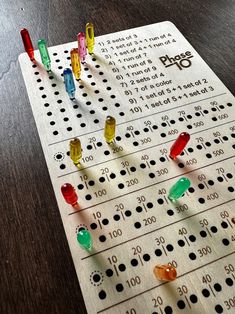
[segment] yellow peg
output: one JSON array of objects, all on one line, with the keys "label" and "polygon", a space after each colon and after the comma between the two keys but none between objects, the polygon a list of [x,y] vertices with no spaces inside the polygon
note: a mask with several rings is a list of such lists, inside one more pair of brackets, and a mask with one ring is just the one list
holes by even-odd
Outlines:
[{"label": "yellow peg", "polygon": [[81,143],[79,139],[77,138],[76,138],[70,141],[70,157],[75,165],[78,165],[80,162],[81,157],[82,159],[82,152]]},{"label": "yellow peg", "polygon": [[116,120],[111,116],[107,116],[105,123],[104,136],[107,143],[111,143],[113,140],[115,136]]},{"label": "yellow peg", "polygon": [[94,27],[92,23],[87,23],[86,26],[86,39],[87,47],[89,54],[93,54],[94,44],[95,44],[94,35]]},{"label": "yellow peg", "polygon": [[80,79],[81,72],[81,69],[79,53],[78,48],[73,48],[72,50],[71,48],[70,54],[71,60],[71,64],[74,75],[77,81],[78,80]]}]

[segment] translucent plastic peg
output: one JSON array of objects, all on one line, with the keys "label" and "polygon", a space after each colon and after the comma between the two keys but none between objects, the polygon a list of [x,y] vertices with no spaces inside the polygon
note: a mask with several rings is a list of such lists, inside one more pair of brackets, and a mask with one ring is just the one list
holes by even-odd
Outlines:
[{"label": "translucent plastic peg", "polygon": [[77,205],[77,202],[78,198],[74,188],[70,183],[65,183],[65,184],[61,186],[61,191],[64,198],[67,203],[73,206]]},{"label": "translucent plastic peg", "polygon": [[94,27],[92,23],[87,23],[86,26],[86,39],[87,47],[89,54],[92,54],[94,49],[95,40],[94,39]]},{"label": "translucent plastic peg", "polygon": [[183,177],[179,179],[170,189],[168,197],[171,201],[174,201],[178,199],[187,191],[190,186],[190,180],[184,177]]},{"label": "translucent plastic peg", "polygon": [[67,68],[65,70],[64,68],[63,75],[64,79],[65,87],[70,99],[74,99],[75,97],[75,90],[76,90],[74,82],[73,75],[71,69]]},{"label": "translucent plastic peg", "polygon": [[92,249],[93,242],[92,239],[90,232],[87,230],[82,230],[77,233],[77,240],[79,244],[83,249],[90,250]]},{"label": "translucent plastic peg", "polygon": [[51,70],[51,62],[47,47],[46,42],[44,39],[40,39],[38,42],[38,46],[42,62],[46,70],[49,71]]},{"label": "translucent plastic peg", "polygon": [[177,272],[175,268],[169,264],[166,264],[162,265],[156,265],[154,269],[154,273],[157,279],[167,281],[171,281],[175,280],[177,276]]},{"label": "translucent plastic peg", "polygon": [[178,137],[174,143],[173,144],[170,150],[170,156],[173,160],[174,159],[179,155],[181,154],[181,153],[184,149],[190,139],[190,135],[186,132],[182,132]]},{"label": "translucent plastic peg", "polygon": [[70,51],[71,63],[72,69],[75,77],[77,81],[78,80],[80,79],[81,71],[81,67],[79,53],[78,48],[74,48]]},{"label": "translucent plastic peg", "polygon": [[82,157],[82,152],[81,143],[79,139],[77,138],[76,138],[70,141],[70,157],[76,166],[77,165],[78,165],[80,161],[80,160]]},{"label": "translucent plastic peg", "polygon": [[104,136],[107,143],[111,143],[113,140],[115,136],[116,122],[115,118],[111,116],[107,116],[105,123]]},{"label": "translucent plastic peg", "polygon": [[85,62],[85,58],[87,54],[86,43],[85,38],[85,34],[82,32],[80,32],[77,36],[78,42],[78,46],[80,58],[81,62],[83,63]]},{"label": "translucent plastic peg", "polygon": [[28,30],[25,28],[20,31],[21,35],[25,50],[27,53],[31,61],[32,61],[36,60],[34,58],[34,48],[32,44],[32,43]]}]

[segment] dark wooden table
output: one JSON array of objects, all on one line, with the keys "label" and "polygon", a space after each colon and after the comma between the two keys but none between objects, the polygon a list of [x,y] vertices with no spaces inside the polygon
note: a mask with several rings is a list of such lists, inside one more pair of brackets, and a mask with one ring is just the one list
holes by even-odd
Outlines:
[{"label": "dark wooden table", "polygon": [[1,232],[0,261],[0,313],[86,313],[84,304],[65,235],[37,132],[18,61],[18,57],[23,48],[19,32],[22,27],[29,28],[34,44],[40,38],[45,38],[50,46],[56,45],[75,40],[75,36],[84,26],[87,21],[94,22],[96,35],[100,35],[166,20],[172,21],[185,36],[234,95],[235,89],[234,35],[235,23],[235,0],[144,0],[106,0],[102,1],[84,0],[20,0],[16,1],[0,0],[0,7],[0,155],[1,159],[0,172],[0,228]]}]

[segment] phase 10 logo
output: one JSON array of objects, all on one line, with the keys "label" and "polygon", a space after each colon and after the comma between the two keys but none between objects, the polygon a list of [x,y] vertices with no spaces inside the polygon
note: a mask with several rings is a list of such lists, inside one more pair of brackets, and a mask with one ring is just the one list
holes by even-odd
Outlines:
[{"label": "phase 10 logo", "polygon": [[171,66],[175,65],[181,70],[182,70],[191,66],[192,62],[191,60],[190,60],[193,56],[190,51],[185,51],[187,52],[183,53],[170,57],[167,55],[163,56],[159,58],[160,60],[166,68]]}]

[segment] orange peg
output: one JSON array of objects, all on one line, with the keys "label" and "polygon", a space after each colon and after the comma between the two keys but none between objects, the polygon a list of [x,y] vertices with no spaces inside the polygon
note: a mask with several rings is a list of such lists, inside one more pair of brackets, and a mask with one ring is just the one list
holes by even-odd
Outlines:
[{"label": "orange peg", "polygon": [[154,269],[154,273],[157,278],[158,279],[160,280],[171,281],[175,280],[177,276],[177,273],[175,267],[174,267],[169,264],[164,264],[166,265],[156,265]]}]

